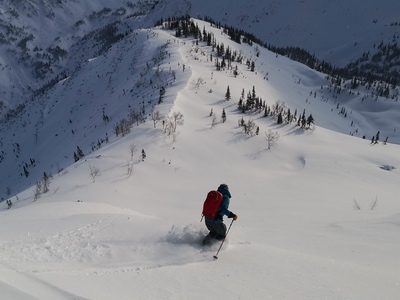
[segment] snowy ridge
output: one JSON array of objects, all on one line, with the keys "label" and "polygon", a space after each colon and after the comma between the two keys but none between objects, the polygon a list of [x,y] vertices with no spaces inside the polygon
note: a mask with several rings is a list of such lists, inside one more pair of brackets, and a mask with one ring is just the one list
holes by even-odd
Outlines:
[{"label": "snowy ridge", "polygon": [[[0,65],[3,71],[0,77],[0,86],[2,93],[0,105],[0,121],[19,113],[23,105],[62,78],[71,74],[85,58],[98,55],[114,39],[128,30],[151,27],[162,18],[174,17],[188,15],[198,18],[210,17],[223,25],[233,26],[253,34],[268,44],[281,47],[293,46],[302,48],[333,65],[342,67],[369,54],[370,58],[378,52],[377,45],[396,45],[400,35],[400,21],[397,14],[400,4],[397,0],[388,0],[382,3],[377,3],[373,0],[363,1],[297,1],[287,0],[275,1],[253,0],[245,2],[239,0],[226,1],[154,0],[135,0],[129,1],[119,0],[111,2],[104,0],[88,0],[83,3],[73,0],[53,1],[28,1],[4,1],[0,5]],[[382,62],[381,67],[387,69],[391,68]],[[393,68],[398,70],[398,62]],[[385,55],[378,60],[385,59]]]}]

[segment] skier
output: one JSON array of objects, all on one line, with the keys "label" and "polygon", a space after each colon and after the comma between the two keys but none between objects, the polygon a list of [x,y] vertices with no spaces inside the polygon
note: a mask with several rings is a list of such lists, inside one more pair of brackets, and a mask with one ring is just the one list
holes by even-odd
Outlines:
[{"label": "skier", "polygon": [[224,215],[229,218],[233,218],[233,220],[237,220],[237,215],[228,210],[230,202],[231,195],[228,187],[226,184],[222,184],[218,187],[217,191],[223,195],[223,198],[217,214],[216,218],[212,219],[205,217],[205,223],[207,228],[210,232],[204,239],[202,243],[204,245],[210,245],[214,241],[220,241],[225,238],[227,229],[225,224],[223,222],[223,217]]}]

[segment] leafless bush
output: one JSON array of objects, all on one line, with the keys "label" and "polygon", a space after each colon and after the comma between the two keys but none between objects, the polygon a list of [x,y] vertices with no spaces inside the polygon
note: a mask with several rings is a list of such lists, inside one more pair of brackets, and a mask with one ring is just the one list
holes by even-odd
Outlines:
[{"label": "leafless bush", "polygon": [[100,171],[97,167],[89,165],[90,173],[91,176],[94,184],[95,181],[95,177],[97,177],[98,176]]},{"label": "leafless bush", "polygon": [[184,123],[183,114],[179,112],[175,112],[167,119],[164,130],[167,135],[169,136],[174,133],[175,133],[178,125],[183,125]]},{"label": "leafless bush", "polygon": [[153,122],[154,126],[154,128],[156,128],[156,124],[164,118],[162,114],[161,115],[159,111],[153,111],[151,114],[151,118]]},{"label": "leafless bush", "polygon": [[353,205],[354,209],[357,210],[361,210],[361,207],[358,202],[354,199],[353,200],[354,204]]},{"label": "leafless bush", "polygon": [[50,181],[52,176],[47,174],[45,171],[43,176],[42,183],[42,191],[43,193],[47,193],[49,191]]},{"label": "leafless bush", "polygon": [[279,138],[279,134],[278,132],[274,132],[270,129],[269,128],[268,132],[265,132],[265,136],[267,143],[267,145],[268,149],[269,149],[276,144],[276,143]]},{"label": "leafless bush", "polygon": [[215,114],[213,112],[212,117],[211,128],[215,127],[217,123],[217,118]]},{"label": "leafless bush", "polygon": [[52,175],[45,172],[44,171],[42,180],[37,182],[36,185],[34,193],[34,201],[36,201],[39,197],[40,199],[41,194],[47,193],[49,190],[50,182],[52,178]]},{"label": "leafless bush", "polygon": [[133,168],[134,164],[132,160],[128,162],[127,165],[127,172],[128,178],[132,175],[133,171]]},{"label": "leafless bush", "polygon": [[35,201],[40,198],[40,197],[42,193],[42,182],[40,181],[39,180],[36,184],[35,190],[34,193],[34,201]]},{"label": "leafless bush", "polygon": [[127,120],[125,118],[121,120],[120,121],[120,122],[114,126],[114,131],[117,137],[120,133],[123,137],[124,136],[130,132],[130,128],[132,123],[131,123]]},{"label": "leafless bush", "polygon": [[182,125],[184,124],[184,120],[183,115],[181,112],[174,112],[172,116],[172,119],[174,124],[174,128],[173,132],[176,132],[176,129],[178,125]]},{"label": "leafless bush", "polygon": [[370,209],[373,210],[376,208],[378,203],[377,204],[378,200],[377,195],[376,198],[371,202]]},{"label": "leafless bush", "polygon": [[170,119],[169,118],[165,124],[164,131],[167,135],[168,136],[170,136],[174,131],[174,124],[172,120]]},{"label": "leafless bush", "polygon": [[251,119],[250,118],[247,122],[243,123],[243,130],[245,134],[252,136],[255,134],[254,132],[256,128],[256,126],[255,122]]},{"label": "leafless bush", "polygon": [[136,146],[133,144],[131,144],[129,148],[130,152],[130,159],[132,162],[135,153],[137,152]]},{"label": "leafless bush", "polygon": [[201,78],[194,79],[192,82],[193,86],[198,89],[201,85],[205,84],[205,80],[204,79],[200,77]]}]

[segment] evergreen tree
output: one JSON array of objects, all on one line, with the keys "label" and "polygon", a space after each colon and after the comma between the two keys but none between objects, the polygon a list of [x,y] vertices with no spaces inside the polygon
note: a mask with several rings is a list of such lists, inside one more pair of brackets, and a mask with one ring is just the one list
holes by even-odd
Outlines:
[{"label": "evergreen tree", "polygon": [[253,100],[252,95],[250,91],[249,90],[247,97],[247,99],[245,109],[248,110],[252,109],[254,106],[254,98]]},{"label": "evergreen tree", "polygon": [[305,128],[306,127],[307,121],[304,114],[303,113],[301,120],[301,128]]},{"label": "evergreen tree", "polygon": [[253,60],[251,63],[250,71],[251,70],[253,73],[255,70],[255,64]]},{"label": "evergreen tree", "polygon": [[82,158],[84,155],[83,151],[78,147],[80,146],[77,146],[77,154],[79,158]]},{"label": "evergreen tree", "polygon": [[281,111],[278,115],[277,122],[277,124],[282,124],[283,123],[283,119]]},{"label": "evergreen tree", "polygon": [[243,102],[242,98],[240,98],[238,104],[238,110],[242,111],[243,109]]},{"label": "evergreen tree", "polygon": [[267,105],[264,110],[264,115],[266,118],[269,114],[269,109]]},{"label": "evergreen tree", "polygon": [[238,76],[239,72],[238,73],[238,68],[236,65],[235,68],[233,72],[235,78]]},{"label": "evergreen tree", "polygon": [[78,154],[77,156],[76,152],[74,152],[74,160],[76,163],[79,159]]},{"label": "evergreen tree", "polygon": [[314,119],[312,115],[311,113],[307,119],[307,126],[310,127],[312,123],[313,125],[314,123]]},{"label": "evergreen tree", "polygon": [[244,126],[245,122],[243,118],[243,116],[239,122],[239,126],[241,127]]},{"label": "evergreen tree", "polygon": [[286,122],[289,123],[291,122],[292,115],[291,114],[290,108],[288,108],[286,119]]},{"label": "evergreen tree", "polygon": [[225,96],[225,100],[228,101],[231,99],[231,95],[229,86],[228,85],[227,90]]},{"label": "evergreen tree", "polygon": [[256,98],[255,86],[253,86],[252,92],[251,96],[252,100],[255,100]]},{"label": "evergreen tree", "polygon": [[29,172],[25,166],[23,166],[24,174],[27,178],[29,176]]},{"label": "evergreen tree", "polygon": [[375,143],[376,145],[379,141],[380,137],[380,132],[379,130],[375,136]]},{"label": "evergreen tree", "polygon": [[225,57],[222,57],[222,60],[221,65],[220,65],[222,70],[224,70],[226,67]]},{"label": "evergreen tree", "polygon": [[223,109],[221,118],[223,123],[226,121],[226,116],[225,109]]}]

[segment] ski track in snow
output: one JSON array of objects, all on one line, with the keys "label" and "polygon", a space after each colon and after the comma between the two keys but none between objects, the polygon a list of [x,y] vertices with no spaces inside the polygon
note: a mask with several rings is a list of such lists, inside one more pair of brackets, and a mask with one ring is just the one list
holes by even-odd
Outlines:
[{"label": "ski track in snow", "polygon": [[[201,245],[201,241],[206,233],[202,225],[188,225],[182,228],[174,226],[163,236],[156,235],[142,239],[134,240],[102,240],[102,236],[109,236],[110,231],[113,226],[122,226],[123,222],[118,225],[119,216],[109,215],[96,221],[70,231],[62,232],[46,237],[41,237],[25,240],[20,240],[1,242],[0,247],[1,258],[0,263],[16,270],[32,273],[55,272],[76,272],[82,268],[86,274],[103,274],[136,271],[174,265],[181,265],[195,262],[208,261],[212,254],[220,245],[214,245],[204,249]],[[69,270],[65,270],[65,263],[75,266]],[[222,250],[227,249],[227,241]]]}]

